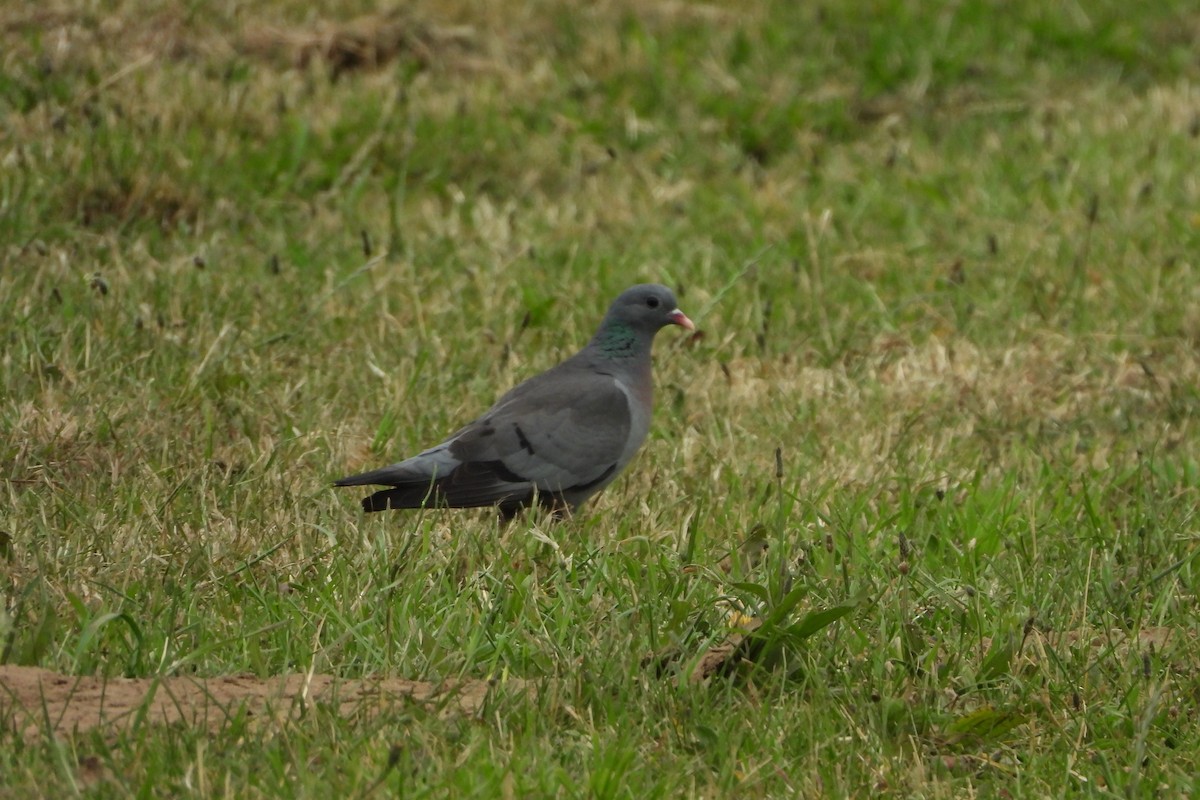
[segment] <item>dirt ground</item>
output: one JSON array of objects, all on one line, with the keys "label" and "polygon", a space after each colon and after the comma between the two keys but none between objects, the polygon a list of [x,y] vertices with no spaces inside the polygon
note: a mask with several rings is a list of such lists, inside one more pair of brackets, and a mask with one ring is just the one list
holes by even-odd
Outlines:
[{"label": "dirt ground", "polygon": [[[279,722],[295,717],[314,704],[330,705],[343,715],[374,713],[416,703],[441,714],[480,714],[496,684],[490,681],[448,681],[439,684],[401,679],[349,680],[322,674],[295,674],[266,678],[244,675],[210,678],[178,677],[135,679],[70,676],[35,667],[0,666],[0,738],[8,732],[34,741],[50,731],[56,736],[84,733],[100,727],[110,734],[130,727],[140,719],[147,723],[200,725],[216,730],[239,713]],[[508,680],[505,687],[531,691],[522,681]]]}]

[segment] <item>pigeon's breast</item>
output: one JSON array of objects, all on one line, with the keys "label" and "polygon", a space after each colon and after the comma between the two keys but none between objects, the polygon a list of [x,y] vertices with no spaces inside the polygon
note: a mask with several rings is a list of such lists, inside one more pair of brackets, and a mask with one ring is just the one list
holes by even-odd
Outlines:
[{"label": "pigeon's breast", "polygon": [[639,385],[645,388],[640,392],[621,381],[615,382],[627,402],[630,416],[629,434],[618,463],[617,473],[630,462],[646,438],[650,427],[652,404],[652,384],[647,380]]}]

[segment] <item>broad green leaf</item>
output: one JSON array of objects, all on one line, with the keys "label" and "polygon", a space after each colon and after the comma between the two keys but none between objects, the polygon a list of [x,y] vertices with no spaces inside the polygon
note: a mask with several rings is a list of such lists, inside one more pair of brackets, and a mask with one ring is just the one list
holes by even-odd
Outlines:
[{"label": "broad green leaf", "polygon": [[805,615],[798,623],[789,628],[789,633],[801,639],[811,636],[849,614],[857,608],[859,604],[858,599],[827,608],[814,610]]},{"label": "broad green leaf", "polygon": [[1001,710],[991,706],[985,706],[958,717],[946,726],[945,731],[949,740],[955,742],[970,740],[980,742],[997,740],[1027,720],[1026,714],[1014,711]]}]

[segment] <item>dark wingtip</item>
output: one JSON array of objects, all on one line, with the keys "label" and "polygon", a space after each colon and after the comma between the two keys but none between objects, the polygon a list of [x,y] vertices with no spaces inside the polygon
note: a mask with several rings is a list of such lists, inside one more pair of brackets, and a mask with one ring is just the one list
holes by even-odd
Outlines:
[{"label": "dark wingtip", "polygon": [[402,508],[416,508],[422,506],[424,499],[424,495],[417,495],[410,491],[396,487],[378,491],[362,499],[361,503],[364,511],[370,513]]},{"label": "dark wingtip", "polygon": [[365,513],[372,513],[387,510],[388,504],[385,498],[381,499],[376,495],[372,495],[362,499],[361,504]]}]

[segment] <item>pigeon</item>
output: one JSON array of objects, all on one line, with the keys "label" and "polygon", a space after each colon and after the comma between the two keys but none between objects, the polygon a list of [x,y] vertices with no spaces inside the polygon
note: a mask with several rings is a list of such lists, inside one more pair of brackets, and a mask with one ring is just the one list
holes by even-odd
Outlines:
[{"label": "pigeon", "polygon": [[694,323],[678,308],[673,292],[660,284],[641,284],[625,290],[613,302],[594,336],[582,350],[554,367],[512,388],[478,419],[455,432],[443,442],[412,457],[386,467],[336,480],[334,486],[386,486],[361,501],[365,512],[424,507],[496,507],[504,520],[510,520],[522,509],[536,503],[559,517],[575,513],[584,502],[610,484],[637,453],[649,430],[652,408],[651,348],[656,332],[670,324],[694,331]]}]

